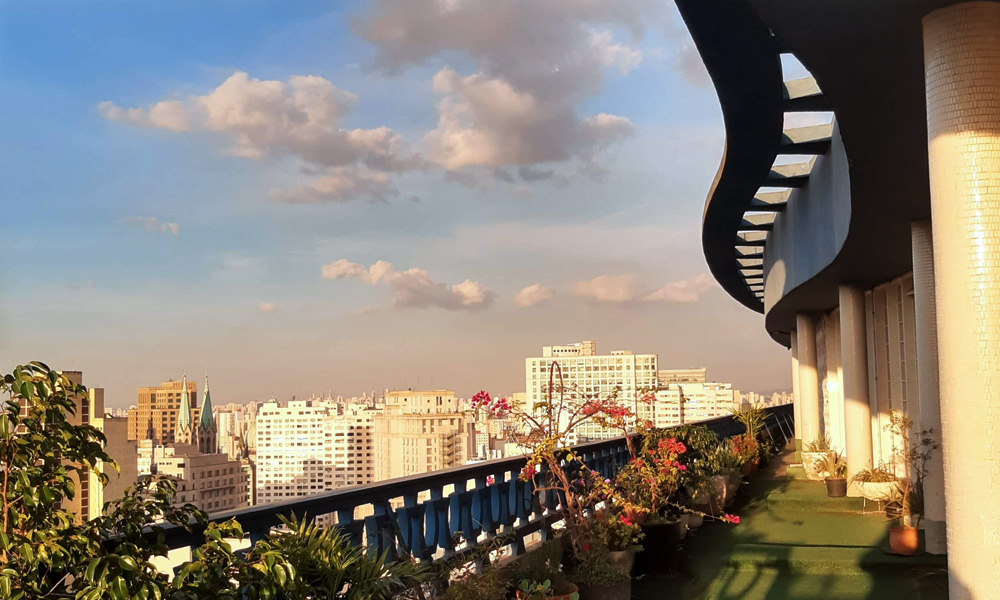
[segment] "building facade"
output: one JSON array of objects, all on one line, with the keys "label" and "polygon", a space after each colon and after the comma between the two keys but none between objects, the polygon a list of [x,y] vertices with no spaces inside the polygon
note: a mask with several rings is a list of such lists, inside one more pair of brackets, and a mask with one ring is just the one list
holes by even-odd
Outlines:
[{"label": "building facade", "polygon": [[640,404],[640,416],[652,422],[654,427],[669,427],[729,415],[733,409],[742,406],[740,392],[732,389],[732,384],[706,381],[706,368],[697,369],[661,370],[658,374],[660,382],[651,402]]},{"label": "building facade", "polygon": [[[701,240],[712,273],[731,297],[763,315],[763,326],[775,341],[791,349],[798,444],[829,436],[846,455],[849,475],[881,464],[901,477],[912,476],[892,450],[928,438],[934,447],[923,482],[923,525],[927,552],[948,556],[949,594],[953,600],[1000,598],[995,576],[1000,570],[1000,532],[991,516],[1000,513],[1000,471],[993,443],[1000,435],[1000,206],[1000,3],[993,1],[915,0],[911,2],[811,2],[807,11],[795,0],[675,0],[718,92],[726,126],[726,152],[705,206]],[[914,423],[905,440],[893,439],[884,427],[894,410]],[[828,120],[810,126],[790,127],[792,113],[824,111]],[[794,80],[784,74],[782,57],[792,54],[812,75]]]},{"label": "building facade", "polygon": [[189,503],[210,514],[251,506],[250,479],[240,461],[232,460],[225,454],[204,454],[194,445],[177,443],[159,445],[150,440],[141,440],[139,444],[139,470],[144,474],[168,476],[176,480],[177,493],[173,504],[180,505]]},{"label": "building facade", "polygon": [[273,399],[259,407],[253,428],[254,455],[256,480],[256,502],[264,504],[311,495],[349,486],[366,484],[375,481],[374,424],[378,411],[355,405],[346,405],[329,399],[297,400],[281,403]]},{"label": "building facade", "polygon": [[461,465],[475,456],[475,433],[471,421],[465,413],[461,412],[454,392],[449,390],[426,390],[422,391],[391,391],[384,395],[384,412],[375,419],[374,439],[376,447],[375,464],[376,481],[419,474]]},{"label": "building facade", "polygon": [[[182,392],[186,392],[191,408],[198,405],[196,383],[187,381],[186,376],[180,381],[171,380],[163,383],[159,386],[138,388],[137,393],[137,406],[128,410],[128,440],[151,439],[160,444],[173,442],[182,396]],[[193,420],[199,417],[197,410],[193,408],[192,413],[186,417]]]},{"label": "building facade", "polygon": [[[575,394],[582,398],[606,399],[617,393],[617,401],[639,413],[640,399],[644,393],[656,391],[658,384],[658,358],[656,354],[634,354],[629,351],[617,351],[604,355],[597,354],[596,343],[591,340],[568,345],[543,347],[541,356],[525,359],[525,406],[529,408],[548,401],[550,388],[550,375],[555,394],[561,386],[569,394]],[[611,438],[621,434],[588,422],[577,429],[575,441]]]}]

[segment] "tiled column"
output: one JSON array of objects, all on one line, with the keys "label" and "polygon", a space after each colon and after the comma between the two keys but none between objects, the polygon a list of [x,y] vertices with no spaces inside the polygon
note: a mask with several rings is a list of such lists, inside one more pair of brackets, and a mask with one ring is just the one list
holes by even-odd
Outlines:
[{"label": "tiled column", "polygon": [[795,402],[800,402],[801,440],[805,444],[822,437],[822,428],[823,409],[821,402],[817,370],[816,331],[814,318],[806,313],[796,315],[797,351],[799,367],[799,394]]},{"label": "tiled column", "polygon": [[951,600],[1000,598],[997,576],[1000,571],[1000,473],[997,456],[1000,437],[1000,2],[968,2],[933,11],[923,20],[931,203],[940,390],[950,592]]},{"label": "tiled column", "polygon": [[[931,225],[929,221],[911,223],[917,363],[918,393],[919,406],[918,431],[928,431],[933,439],[940,440],[941,426],[941,412],[939,398],[937,333],[934,282],[934,263]],[[933,554],[946,554],[945,507],[945,497],[943,463],[940,450],[927,461],[927,474],[924,480],[924,519],[926,551]]]},{"label": "tiled column", "polygon": [[[860,287],[842,284],[839,289],[841,356],[843,368],[843,383],[846,454],[849,478],[858,471],[872,466],[873,460],[872,434],[869,395],[867,344],[865,310],[865,293]],[[861,496],[857,486],[852,484],[847,491],[850,496]]]},{"label": "tiled column", "polygon": [[791,352],[792,374],[793,407],[794,423],[795,461],[798,462],[801,457],[802,444],[801,431],[801,402],[799,388],[799,368],[797,348],[797,332],[793,331],[791,334]]}]

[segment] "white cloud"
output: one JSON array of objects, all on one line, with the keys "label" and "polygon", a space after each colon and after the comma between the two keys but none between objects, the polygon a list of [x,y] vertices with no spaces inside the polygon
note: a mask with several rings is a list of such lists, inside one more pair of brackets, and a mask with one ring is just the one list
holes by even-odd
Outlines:
[{"label": "white cloud", "polygon": [[676,68],[686,82],[695,87],[704,88],[711,87],[711,79],[700,54],[693,42],[687,42],[680,47],[676,57]]},{"label": "white cloud", "polygon": [[136,108],[128,109],[121,108],[109,101],[105,101],[98,104],[98,110],[109,120],[125,122],[145,127],[165,129],[177,132],[182,132],[190,130],[190,124],[183,103],[176,100],[165,100],[156,103],[145,109]]},{"label": "white cloud", "polygon": [[449,286],[444,283],[434,281],[424,269],[414,268],[403,271],[397,271],[390,262],[380,260],[368,267],[344,259],[322,266],[322,278],[333,280],[349,278],[358,279],[369,285],[387,284],[392,291],[392,305],[398,308],[424,308],[435,307],[447,310],[474,310],[488,307],[494,299],[495,294],[480,283],[468,279],[460,283]]},{"label": "white cloud", "polygon": [[140,227],[147,232],[152,232],[167,233],[174,236],[179,235],[179,224],[175,222],[161,222],[159,218],[150,216],[133,216],[118,220],[121,223]]},{"label": "white cloud", "polygon": [[374,203],[385,203],[399,195],[398,191],[392,184],[388,174],[361,167],[340,167],[330,170],[329,174],[318,178],[307,185],[294,187],[286,190],[273,189],[269,192],[273,199],[283,202],[297,204],[314,204],[330,202],[340,203],[362,198]]},{"label": "white cloud", "polygon": [[359,32],[377,47],[376,66],[391,72],[423,62],[432,57],[457,52],[467,55],[476,65],[472,72],[461,74],[450,68],[441,69],[434,77],[434,89],[440,96],[438,126],[424,137],[431,159],[449,170],[537,165],[578,161],[592,162],[597,152],[631,131],[631,124],[623,116],[611,127],[602,127],[610,122],[577,115],[580,104],[602,91],[605,72],[609,68],[625,74],[638,66],[643,58],[640,49],[616,39],[612,31],[624,29],[637,40],[646,28],[658,26],[665,14],[660,3],[653,0],[507,0],[500,2],[492,0],[375,0],[370,14],[356,24]]},{"label": "white cloud", "polygon": [[520,290],[514,299],[517,306],[524,308],[542,305],[552,298],[554,294],[553,290],[540,284],[533,284]]},{"label": "white cloud", "polygon": [[277,303],[261,302],[259,306],[259,311],[265,313],[270,313],[276,311],[278,307]]},{"label": "white cloud", "polygon": [[587,281],[577,282],[574,289],[578,296],[602,302],[627,302],[634,301],[643,293],[634,273],[614,276],[602,275]]},{"label": "white cloud", "polygon": [[[386,127],[367,129],[343,129],[339,122],[358,101],[355,95],[334,86],[330,81],[316,75],[292,76],[286,81],[252,79],[246,72],[236,72],[208,94],[187,99],[162,101],[147,108],[122,108],[108,101],[98,104],[99,111],[110,120],[175,131],[207,131],[230,137],[233,142],[227,152],[235,156],[257,160],[269,157],[293,156],[321,170],[329,170],[328,178],[321,178],[309,185],[275,195],[299,203],[308,196],[310,202],[341,202],[356,197],[384,199],[389,196],[387,183],[377,192],[372,187],[376,172],[388,183],[387,173],[423,168],[426,164],[420,154],[410,150],[402,137]],[[352,177],[342,172],[353,169],[353,179],[361,184],[345,185],[342,181]]]},{"label": "white cloud", "polygon": [[711,276],[703,273],[683,280],[669,283],[646,296],[645,300],[686,303],[699,301],[706,292],[718,286]]},{"label": "white cloud", "polygon": [[639,301],[657,301],[681,303],[696,302],[708,291],[718,286],[708,274],[700,274],[687,279],[669,283],[657,289],[651,291],[647,286],[640,282],[633,273],[614,276],[602,275],[587,281],[578,282],[575,287],[575,293],[579,296],[600,302],[615,303],[623,303]]}]

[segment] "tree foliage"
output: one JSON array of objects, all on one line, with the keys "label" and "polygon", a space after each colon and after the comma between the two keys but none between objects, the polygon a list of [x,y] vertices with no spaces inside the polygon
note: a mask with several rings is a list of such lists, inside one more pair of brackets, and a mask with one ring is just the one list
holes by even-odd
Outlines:
[{"label": "tree foliage", "polygon": [[[324,529],[294,518],[285,521],[285,528],[245,552],[235,551],[230,542],[245,537],[238,522],[207,523],[207,515],[192,504],[174,505],[176,483],[168,477],[147,477],[128,489],[123,497],[105,505],[103,515],[82,523],[64,505],[76,495],[76,482],[93,471],[103,486],[109,478],[99,469],[115,464],[103,449],[106,437],[94,426],[72,423],[77,406],[88,390],[38,362],[32,362],[2,376],[2,392],[6,397],[0,419],[0,460],[3,464],[2,489],[3,510],[0,537],[0,598],[18,600],[63,599],[110,600],[298,600],[315,599],[380,600],[420,582],[425,570],[410,562],[390,562],[385,555],[371,558],[337,529]],[[203,531],[204,543],[192,551],[192,559],[179,567],[174,578],[157,570],[152,558],[167,555],[165,525]]]}]

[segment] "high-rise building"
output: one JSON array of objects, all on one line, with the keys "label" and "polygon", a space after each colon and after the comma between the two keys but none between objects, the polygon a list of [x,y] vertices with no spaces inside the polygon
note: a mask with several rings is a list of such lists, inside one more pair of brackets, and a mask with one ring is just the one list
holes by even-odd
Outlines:
[{"label": "high-rise building", "polygon": [[[598,355],[595,341],[586,341],[564,346],[543,346],[542,356],[525,359],[526,387],[525,406],[529,408],[549,400],[550,370],[553,364],[557,365],[552,381],[555,396],[560,388],[564,389],[570,394],[589,399],[606,399],[617,392],[617,401],[637,412],[640,397],[647,391],[654,391],[658,384],[658,358],[656,354],[634,354],[629,351],[616,351],[606,355]],[[617,431],[606,429],[594,423],[586,423],[579,427],[570,442],[610,438],[622,434]]]},{"label": "high-rise building", "polygon": [[658,374],[660,383],[650,404],[641,403],[639,415],[648,420],[656,427],[666,427],[695,422],[711,418],[729,415],[731,409],[741,406],[741,398],[738,391],[734,391],[729,383],[707,382],[706,367],[693,369],[661,370]]},{"label": "high-rise building", "polygon": [[255,452],[257,503],[264,504],[311,495],[344,487],[370,483],[375,480],[373,431],[377,410],[357,405],[345,404],[330,400],[295,400],[280,404],[273,398],[259,407],[252,430]]},{"label": "high-rise building", "polygon": [[384,413],[375,419],[376,464],[376,481],[424,473],[461,465],[474,456],[475,434],[472,428],[472,423],[460,409],[454,392],[450,390],[416,390],[387,392],[384,397]]},{"label": "high-rise building", "polygon": [[103,489],[103,498],[105,502],[121,498],[128,487],[132,487],[136,484],[138,476],[138,459],[137,442],[128,438],[127,419],[121,416],[117,417],[105,415],[103,419],[103,430],[106,437],[105,451],[118,465],[117,471],[108,465],[102,471],[110,478],[108,483]]},{"label": "high-rise building", "polygon": [[[81,473],[70,473],[76,488],[75,497],[64,499],[62,507],[76,515],[79,520],[84,521],[94,518],[101,514],[104,499],[103,488],[98,478],[98,474],[85,466]],[[86,394],[77,395],[75,415],[67,415],[68,421],[75,425],[89,425],[103,431],[104,402],[104,388],[89,388]],[[60,373],[77,385],[83,385],[83,373],[79,371],[64,371]]]},{"label": "high-rise building", "polygon": [[187,381],[186,376],[180,381],[171,380],[163,383],[159,386],[138,388],[137,393],[137,407],[128,410],[128,440],[152,439],[161,445],[175,440],[175,432],[182,396],[185,391],[193,411],[186,417],[192,420],[199,418],[196,384]]}]

